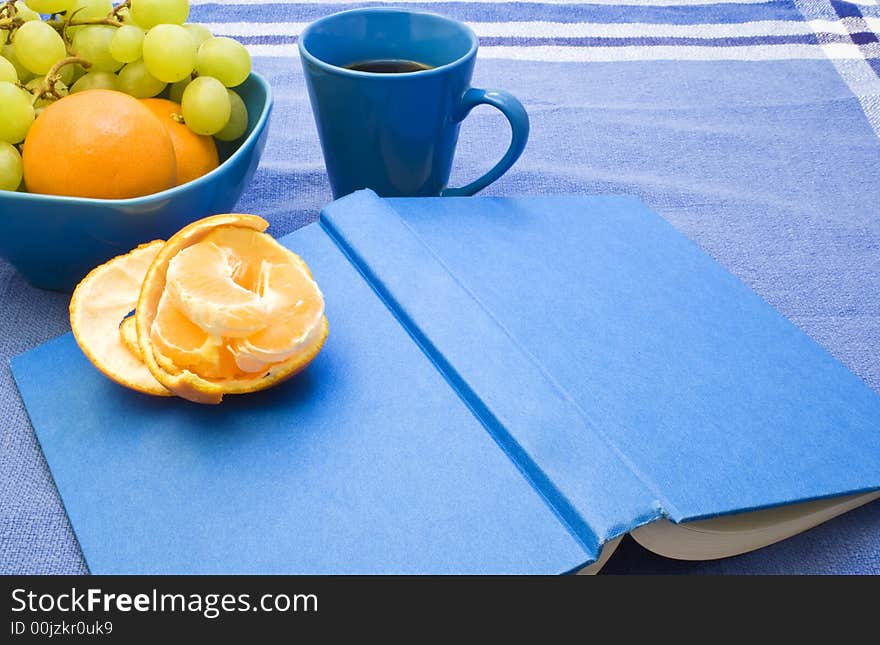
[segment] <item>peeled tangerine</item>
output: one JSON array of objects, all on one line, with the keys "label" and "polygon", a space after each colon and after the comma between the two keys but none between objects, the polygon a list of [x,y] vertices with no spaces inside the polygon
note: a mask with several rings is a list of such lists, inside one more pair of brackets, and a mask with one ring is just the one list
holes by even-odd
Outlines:
[{"label": "peeled tangerine", "polygon": [[[164,243],[154,242],[97,268],[78,285],[71,302],[71,322],[76,337],[85,354],[106,374],[123,385],[152,394],[173,394],[199,403],[219,403],[224,395],[251,392],[270,387],[298,373],[314,359],[326,340],[328,329],[322,294],[303,260],[263,232],[269,224],[261,218],[250,215],[216,215],[188,225]],[[125,317],[134,308],[136,315]]]}]

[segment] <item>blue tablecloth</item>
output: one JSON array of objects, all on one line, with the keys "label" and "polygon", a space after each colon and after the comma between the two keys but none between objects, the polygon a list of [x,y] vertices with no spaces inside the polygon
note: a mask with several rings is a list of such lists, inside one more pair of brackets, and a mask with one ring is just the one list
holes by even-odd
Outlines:
[{"label": "blue tablecloth", "polygon": [[[523,100],[532,118],[532,136],[525,153],[514,169],[485,192],[494,195],[606,192],[636,194],[771,303],[880,393],[880,52],[880,5],[874,0],[841,3],[835,0],[642,0],[577,2],[484,0],[399,4],[439,12],[470,22],[482,40],[474,85],[507,89]],[[87,571],[9,370],[9,358],[68,330],[67,296],[33,289],[0,259],[0,573],[78,573]],[[260,168],[237,209],[266,216],[278,236],[314,220],[320,206],[331,199],[295,46],[302,24],[337,10],[375,3],[317,2],[266,4],[253,0],[225,4],[196,1],[190,21],[207,23],[215,33],[235,36],[250,46],[256,69],[268,77],[277,95],[270,136]],[[876,502],[794,538],[748,555],[713,562],[680,563],[649,554],[627,539],[605,569],[614,572],[713,573],[880,573],[880,502]],[[479,107],[464,124],[451,184],[464,184],[490,166],[506,148],[507,127],[498,113]]]}]

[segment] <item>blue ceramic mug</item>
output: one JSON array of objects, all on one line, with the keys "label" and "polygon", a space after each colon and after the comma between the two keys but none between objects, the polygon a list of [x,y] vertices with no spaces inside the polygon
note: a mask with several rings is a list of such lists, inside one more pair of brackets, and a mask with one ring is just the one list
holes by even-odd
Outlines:
[{"label": "blue ceramic mug", "polygon": [[[305,76],[334,198],[368,187],[383,196],[473,195],[500,177],[515,163],[526,145],[530,121],[521,103],[505,91],[470,88],[478,44],[476,35],[466,25],[440,15],[398,9],[374,8],[345,11],[322,18],[306,27],[298,41]],[[461,122],[475,106],[482,104],[493,105],[508,118],[512,132],[511,144],[502,159],[484,175],[462,188],[446,188]],[[349,69],[345,66],[371,61],[414,61],[430,68],[402,73],[381,73]]]}]

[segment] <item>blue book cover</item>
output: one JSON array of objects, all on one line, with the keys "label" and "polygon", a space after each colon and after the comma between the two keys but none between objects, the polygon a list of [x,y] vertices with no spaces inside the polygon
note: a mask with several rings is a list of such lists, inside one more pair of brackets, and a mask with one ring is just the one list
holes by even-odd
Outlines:
[{"label": "blue book cover", "polygon": [[331,332],[324,350],[302,375],[267,392],[229,398],[215,408],[126,391],[100,374],[82,354],[69,333],[13,360],[14,375],[90,570],[95,573],[558,573],[576,571],[598,559],[602,546],[624,533],[661,518],[682,522],[880,488],[880,397],[710,257],[635,199],[623,197],[381,199],[363,190],[328,205],[316,223],[281,239],[308,262],[325,296]]}]

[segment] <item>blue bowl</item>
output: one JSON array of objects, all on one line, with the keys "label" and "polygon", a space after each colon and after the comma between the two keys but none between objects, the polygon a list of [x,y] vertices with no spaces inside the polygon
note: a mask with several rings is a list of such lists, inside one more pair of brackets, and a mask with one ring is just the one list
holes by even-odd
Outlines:
[{"label": "blue bowl", "polygon": [[268,135],[267,125],[272,106],[271,90],[267,81],[257,73],[253,73],[237,90],[246,104],[249,115],[248,129],[243,139],[233,144],[218,142],[221,164],[213,171],[191,182],[159,193],[132,199],[106,200],[0,191],[0,256],[7,259],[34,287],[69,292],[92,268],[145,242],[167,238],[188,223],[209,215],[227,212],[234,206],[256,169]]}]

